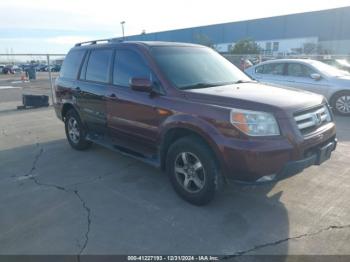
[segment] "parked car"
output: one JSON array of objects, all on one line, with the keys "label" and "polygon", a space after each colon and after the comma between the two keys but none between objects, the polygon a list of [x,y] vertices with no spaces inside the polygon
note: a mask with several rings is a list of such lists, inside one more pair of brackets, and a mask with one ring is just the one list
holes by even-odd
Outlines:
[{"label": "parked car", "polygon": [[213,199],[215,192],[229,179],[245,183],[260,183],[276,181],[286,178],[312,165],[319,165],[329,159],[337,143],[334,119],[324,96],[296,90],[293,91],[262,84],[252,80],[231,63],[211,49],[203,46],[181,43],[149,42],[115,42],[111,40],[107,43],[93,42],[88,45],[77,44],[67,55],[59,76],[55,82],[54,107],[58,118],[64,121],[67,140],[73,149],[86,150],[93,142],[149,163],[166,171],[175,190],[181,197],[193,204],[202,205]]},{"label": "parked car", "polygon": [[56,64],[57,65],[52,65],[51,68],[51,72],[59,72],[61,68],[61,66]]},{"label": "parked car", "polygon": [[253,78],[263,83],[275,84],[284,87],[291,87],[301,89],[320,94],[325,96],[336,113],[343,115],[350,116],[350,75],[348,72],[342,71],[319,61],[308,59],[280,59],[278,60],[268,61],[249,68],[244,71]]},{"label": "parked car", "polygon": [[19,73],[21,72],[21,68],[16,65],[5,65],[7,66],[3,67],[2,72],[4,74],[12,74]]}]

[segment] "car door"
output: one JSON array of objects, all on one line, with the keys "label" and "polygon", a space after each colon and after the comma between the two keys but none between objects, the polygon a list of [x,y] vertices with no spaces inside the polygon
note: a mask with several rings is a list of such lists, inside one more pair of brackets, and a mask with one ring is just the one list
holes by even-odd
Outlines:
[{"label": "car door", "polygon": [[131,90],[129,82],[132,77],[154,79],[150,79],[156,84],[155,76],[151,71],[147,63],[142,54],[132,49],[116,49],[113,71],[113,81],[108,90],[107,99],[107,122],[110,133],[114,142],[122,147],[131,149],[146,155],[152,155],[156,154],[157,148],[157,144],[158,128],[160,120],[156,105],[160,96],[151,94],[146,92],[142,92]]},{"label": "car door", "polygon": [[313,74],[321,74],[310,66],[302,63],[294,62],[290,62],[292,63],[287,63],[286,76],[287,82],[286,80],[286,85],[292,87],[305,90],[323,95],[327,95],[327,92],[329,85],[328,81],[324,76],[319,79],[314,79],[310,76]]},{"label": "car door", "polygon": [[114,49],[97,48],[91,50],[85,60],[82,68],[79,80],[76,86],[76,90],[79,94],[78,104],[84,120],[90,130],[100,133],[103,133],[106,129],[107,116],[106,115],[106,103],[105,96],[107,91],[107,87],[111,80],[110,75]]},{"label": "car door", "polygon": [[285,76],[285,63],[277,62],[270,62],[272,63],[267,63],[256,67],[255,70],[255,76],[256,80],[261,81],[259,82],[271,84],[279,86],[283,86],[285,81],[286,81]]}]

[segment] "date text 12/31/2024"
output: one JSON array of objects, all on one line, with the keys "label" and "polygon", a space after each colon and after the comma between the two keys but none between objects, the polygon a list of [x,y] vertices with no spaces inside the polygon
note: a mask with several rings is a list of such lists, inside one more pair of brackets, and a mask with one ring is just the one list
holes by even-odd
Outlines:
[{"label": "date text 12/31/2024", "polygon": [[215,261],[219,260],[219,257],[217,256],[200,255],[196,256],[182,256],[174,255],[164,256],[158,255],[156,256],[127,256],[127,260],[130,261]]}]

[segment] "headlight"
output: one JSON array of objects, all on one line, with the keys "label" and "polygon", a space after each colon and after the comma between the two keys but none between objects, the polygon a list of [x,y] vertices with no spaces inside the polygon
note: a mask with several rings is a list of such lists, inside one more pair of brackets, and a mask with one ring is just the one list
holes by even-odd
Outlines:
[{"label": "headlight", "polygon": [[236,109],[231,109],[230,120],[233,125],[248,135],[253,136],[273,136],[280,135],[279,127],[275,118],[272,114],[264,112],[246,110]]}]

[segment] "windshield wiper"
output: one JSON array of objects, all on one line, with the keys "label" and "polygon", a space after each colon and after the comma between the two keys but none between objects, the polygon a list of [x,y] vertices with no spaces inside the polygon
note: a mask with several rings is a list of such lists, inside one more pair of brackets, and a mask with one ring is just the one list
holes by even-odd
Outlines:
[{"label": "windshield wiper", "polygon": [[234,83],[234,84],[249,83],[254,83],[258,81],[252,80],[239,80],[235,82]]},{"label": "windshield wiper", "polygon": [[195,84],[194,84],[186,86],[181,87],[181,90],[192,89],[196,89],[205,88],[217,86],[222,84],[212,83],[197,83]]}]

